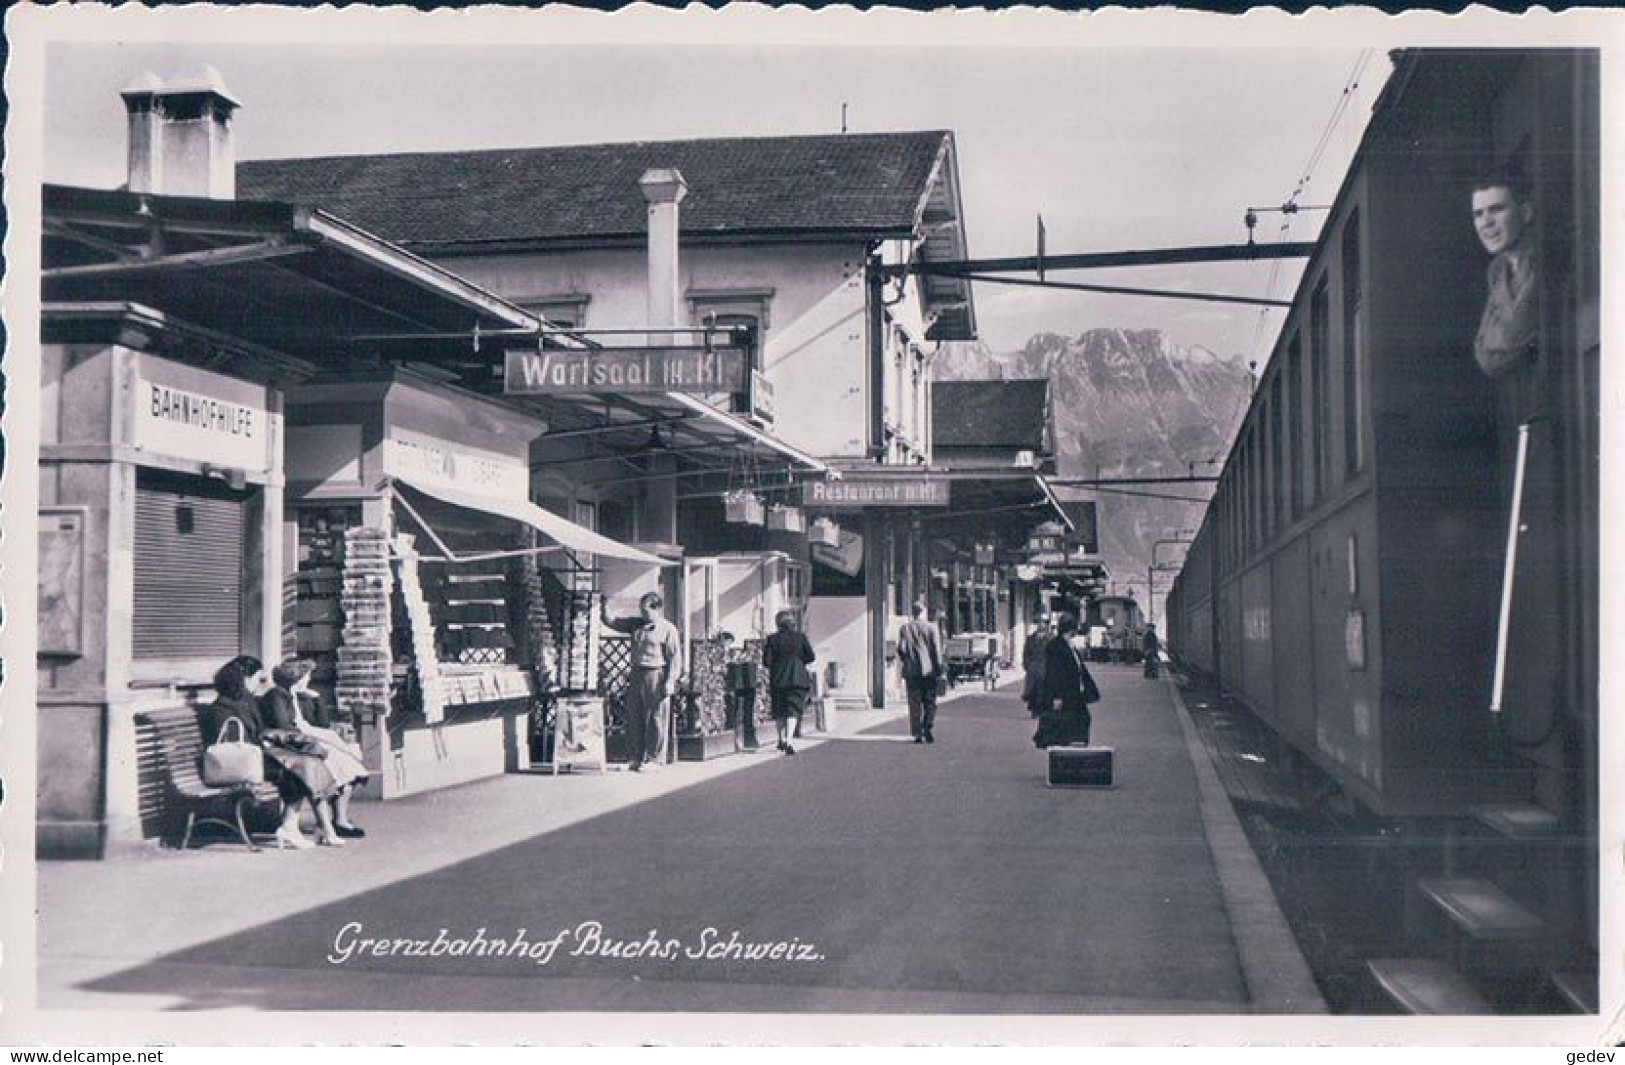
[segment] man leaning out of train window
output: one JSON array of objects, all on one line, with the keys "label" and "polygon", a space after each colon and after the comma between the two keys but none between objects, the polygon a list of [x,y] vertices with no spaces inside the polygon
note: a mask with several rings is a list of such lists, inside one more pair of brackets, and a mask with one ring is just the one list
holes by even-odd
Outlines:
[{"label": "man leaning out of train window", "polygon": [[1539,328],[1539,268],[1533,240],[1534,208],[1526,181],[1510,169],[1488,172],[1474,184],[1471,199],[1472,219],[1483,247],[1492,256],[1488,269],[1488,295],[1474,342],[1474,356],[1480,368],[1491,377],[1500,378],[1534,356]]}]

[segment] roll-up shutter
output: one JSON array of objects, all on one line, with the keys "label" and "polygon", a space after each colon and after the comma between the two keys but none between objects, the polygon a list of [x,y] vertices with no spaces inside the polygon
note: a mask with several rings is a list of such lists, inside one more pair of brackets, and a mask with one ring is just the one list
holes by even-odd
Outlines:
[{"label": "roll-up shutter", "polygon": [[144,471],[138,472],[134,548],[133,656],[137,658],[230,658],[242,649],[242,625],[247,495],[208,479]]}]

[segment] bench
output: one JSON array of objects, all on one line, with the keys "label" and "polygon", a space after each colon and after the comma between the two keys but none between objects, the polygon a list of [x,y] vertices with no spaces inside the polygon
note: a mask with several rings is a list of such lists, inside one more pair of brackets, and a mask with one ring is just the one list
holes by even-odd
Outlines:
[{"label": "bench", "polygon": [[203,745],[197,711],[191,707],[179,707],[146,712],[140,715],[154,732],[163,762],[167,799],[177,813],[184,811],[187,818],[179,849],[186,850],[196,825],[210,823],[234,830],[251,852],[259,850],[247,828],[244,811],[252,807],[280,803],[276,787],[266,782],[222,787],[205,784],[199,770]]}]

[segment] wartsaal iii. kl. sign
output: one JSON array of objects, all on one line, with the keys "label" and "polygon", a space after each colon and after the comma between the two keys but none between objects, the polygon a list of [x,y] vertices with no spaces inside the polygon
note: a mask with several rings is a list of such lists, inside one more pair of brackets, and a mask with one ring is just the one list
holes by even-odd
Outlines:
[{"label": "wartsaal iii. kl. sign", "polygon": [[560,351],[511,350],[506,353],[504,392],[511,395],[595,393],[678,392],[703,393],[744,391],[746,387],[745,353],[738,350],[711,350],[677,347],[639,347]]}]

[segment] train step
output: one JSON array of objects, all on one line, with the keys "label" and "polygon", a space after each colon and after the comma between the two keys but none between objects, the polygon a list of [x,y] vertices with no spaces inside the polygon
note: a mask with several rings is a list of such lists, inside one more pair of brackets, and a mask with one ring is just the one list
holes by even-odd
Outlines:
[{"label": "train step", "polygon": [[1550,984],[1564,1002],[1581,1014],[1597,1014],[1599,1010],[1596,971],[1567,970],[1550,973]]},{"label": "train step", "polygon": [[1513,899],[1492,882],[1477,878],[1455,877],[1423,877],[1417,883],[1419,892],[1447,915],[1454,925],[1477,943],[1493,943],[1532,940],[1542,935],[1546,924],[1540,917]]},{"label": "train step", "polygon": [[1518,841],[1532,841],[1552,838],[1558,835],[1560,826],[1557,816],[1544,808],[1530,803],[1495,803],[1471,807],[1472,816],[1480,823],[1506,839]]},{"label": "train step", "polygon": [[1383,992],[1406,1013],[1416,1015],[1456,1015],[1493,1013],[1492,1007],[1460,973],[1443,962],[1427,958],[1378,958],[1368,960],[1367,967]]}]

